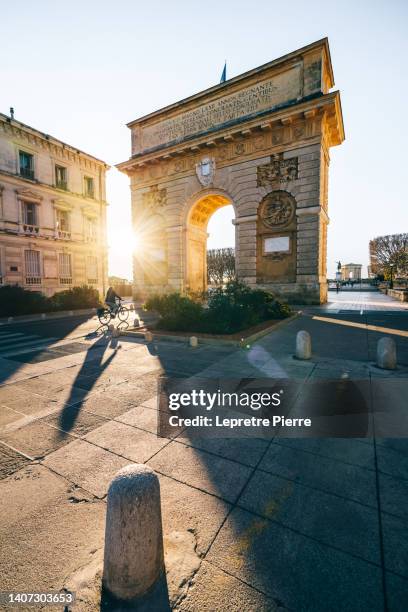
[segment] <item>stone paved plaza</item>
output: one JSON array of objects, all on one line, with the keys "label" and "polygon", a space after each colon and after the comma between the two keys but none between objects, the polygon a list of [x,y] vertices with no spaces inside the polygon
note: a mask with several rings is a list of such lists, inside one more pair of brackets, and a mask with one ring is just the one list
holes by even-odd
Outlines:
[{"label": "stone paved plaza", "polygon": [[[157,379],[163,373],[174,376],[291,378],[300,382],[329,378],[367,381],[369,409],[374,416],[376,399],[384,390],[392,405],[406,409],[408,362],[408,317],[405,306],[376,294],[336,296],[336,310],[355,310],[346,304],[384,305],[384,311],[366,313],[342,314],[329,307],[307,312],[247,348],[200,346],[195,349],[174,342],[146,343],[132,338],[84,337],[96,323],[91,321],[79,327],[65,339],[66,353],[52,359],[35,358],[32,363],[0,357],[1,446],[0,523],[2,589],[58,590],[65,587],[78,592],[77,610],[99,610],[100,575],[103,549],[107,486],[115,473],[130,462],[144,462],[155,470],[160,478],[169,604],[174,610],[205,611],[348,611],[406,611],[408,598],[408,442],[403,439],[290,439],[278,436],[273,439],[169,439],[157,437]],[[399,366],[396,372],[384,372],[374,367],[376,340],[387,333],[397,341]],[[293,360],[295,334],[300,329],[309,330],[313,341],[313,356],[309,363]]]}]

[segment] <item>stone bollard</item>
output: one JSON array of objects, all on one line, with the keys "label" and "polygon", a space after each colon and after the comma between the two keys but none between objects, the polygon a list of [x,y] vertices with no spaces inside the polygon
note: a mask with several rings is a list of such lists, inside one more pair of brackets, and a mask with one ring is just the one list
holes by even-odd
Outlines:
[{"label": "stone bollard", "polygon": [[296,340],[296,359],[306,360],[310,359],[312,351],[311,346],[311,335],[306,331],[302,330],[297,333]]},{"label": "stone bollard", "polygon": [[46,314],[44,313],[41,314],[41,319],[46,319]]},{"label": "stone bollard", "polygon": [[150,331],[146,331],[144,337],[147,343],[148,342],[152,342],[153,338],[153,336],[151,332]]},{"label": "stone bollard", "polygon": [[9,324],[10,323],[13,321],[13,317],[11,315],[10,318],[9,316],[7,320]]},{"label": "stone bollard", "polygon": [[107,502],[103,580],[103,587],[117,599],[123,601],[136,600],[144,595],[159,579],[164,571],[163,545],[159,481],[152,468],[139,464],[132,464],[121,469],[112,480],[108,491]]},{"label": "stone bollard", "polygon": [[377,367],[384,369],[392,370],[396,369],[397,365],[396,345],[394,338],[384,337],[379,340],[377,346]]},{"label": "stone bollard", "polygon": [[198,338],[194,336],[191,336],[189,340],[190,346],[194,348],[198,346]]},{"label": "stone bollard", "polygon": [[74,311],[70,310],[72,311],[69,311],[69,316],[74,316]]}]

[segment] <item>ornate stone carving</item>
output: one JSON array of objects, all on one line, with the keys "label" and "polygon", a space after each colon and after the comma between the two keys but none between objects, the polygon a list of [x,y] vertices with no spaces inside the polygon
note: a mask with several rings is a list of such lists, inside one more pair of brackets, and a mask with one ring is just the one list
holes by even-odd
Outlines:
[{"label": "ornate stone carving", "polygon": [[159,189],[157,185],[152,185],[150,190],[142,195],[143,205],[146,208],[159,208],[165,206],[167,201],[167,192],[166,188]]},{"label": "ornate stone carving", "polygon": [[295,213],[296,206],[294,198],[288,192],[282,191],[277,191],[269,194],[265,197],[261,205],[260,216],[265,226],[272,228],[278,228],[286,226],[292,221]]},{"label": "ornate stone carving", "polygon": [[283,154],[278,154],[280,155],[271,156],[271,161],[267,164],[261,165],[257,167],[257,186],[270,186],[271,183],[276,181],[280,183],[284,183],[298,178],[298,158],[295,157],[287,159],[283,159]]},{"label": "ornate stone carving", "polygon": [[198,179],[202,186],[206,187],[210,186],[213,182],[215,174],[215,159],[206,157],[196,164],[196,174]]}]

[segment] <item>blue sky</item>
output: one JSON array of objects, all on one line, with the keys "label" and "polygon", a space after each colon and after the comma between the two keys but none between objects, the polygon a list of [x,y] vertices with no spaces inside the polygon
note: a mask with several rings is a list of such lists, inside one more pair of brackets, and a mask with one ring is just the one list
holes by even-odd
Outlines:
[{"label": "blue sky", "polygon": [[[341,91],[346,137],[344,145],[332,149],[329,198],[328,272],[333,274],[336,260],[368,264],[368,240],[375,235],[408,231],[407,174],[407,123],[405,116],[408,93],[406,61],[408,54],[408,3],[402,0],[326,2],[213,0],[160,2],[122,1],[117,3],[88,0],[64,2],[19,0],[18,9],[1,0],[0,47],[2,60],[0,86],[0,111],[6,113],[14,105],[16,118],[114,164],[128,158],[130,153],[130,133],[125,124],[131,120],[217,83],[226,57],[228,78],[255,67],[325,36],[329,36],[336,86]],[[110,273],[131,276],[130,202],[127,177],[113,170],[108,174]],[[210,246],[229,246],[234,239],[226,208],[210,221]]]}]

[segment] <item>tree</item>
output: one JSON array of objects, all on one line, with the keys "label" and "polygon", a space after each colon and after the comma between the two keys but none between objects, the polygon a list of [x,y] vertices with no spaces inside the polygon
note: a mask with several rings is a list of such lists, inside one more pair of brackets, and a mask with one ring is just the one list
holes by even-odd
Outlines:
[{"label": "tree", "polygon": [[390,277],[391,267],[392,266],[395,277],[408,277],[408,233],[396,234],[377,237],[370,241],[369,245],[371,269],[374,274],[383,274],[387,277]]},{"label": "tree", "polygon": [[227,282],[235,279],[235,250],[232,248],[223,248],[219,249],[207,250],[207,273],[208,283],[220,286]]}]

